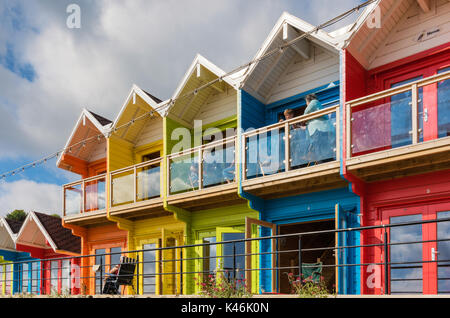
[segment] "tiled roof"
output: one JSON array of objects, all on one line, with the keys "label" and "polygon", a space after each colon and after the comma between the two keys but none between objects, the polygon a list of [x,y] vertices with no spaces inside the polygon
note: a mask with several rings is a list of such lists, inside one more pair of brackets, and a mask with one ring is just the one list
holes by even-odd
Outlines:
[{"label": "tiled roof", "polygon": [[62,226],[62,222],[61,218],[37,212],[34,212],[36,216],[44,227],[48,234],[56,245],[58,250],[68,251],[79,254],[81,253],[81,238],[73,235],[71,230],[67,229]]},{"label": "tiled roof", "polygon": [[16,234],[19,232],[21,227],[23,223],[23,221],[21,221],[5,218],[5,220],[8,224],[13,233]]},{"label": "tiled roof", "polygon": [[112,123],[112,121],[89,110],[88,110],[97,120],[102,126],[105,126],[111,123]]}]

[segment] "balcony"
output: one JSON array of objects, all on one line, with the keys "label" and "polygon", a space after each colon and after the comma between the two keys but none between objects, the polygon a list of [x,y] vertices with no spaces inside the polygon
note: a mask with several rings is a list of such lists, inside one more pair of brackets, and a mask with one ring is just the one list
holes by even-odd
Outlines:
[{"label": "balcony", "polygon": [[268,199],[345,186],[339,172],[340,167],[339,158],[339,134],[339,121],[335,121],[339,116],[339,106],[335,105],[322,110],[248,132],[243,135],[244,153],[244,171],[242,187],[245,191],[263,198]]},{"label": "balcony", "polygon": [[366,182],[371,182],[450,168],[450,73],[449,71],[347,102],[346,107],[346,164],[348,171]]},{"label": "balcony", "polygon": [[65,185],[63,187],[63,208],[64,220],[67,222],[85,221],[104,218],[106,215],[106,191],[105,187],[106,183],[106,174],[102,174],[97,176],[85,179]]},{"label": "balcony", "polygon": [[159,158],[142,163],[114,171],[110,173],[111,191],[110,214],[128,218],[132,218],[142,216],[159,216],[168,215],[163,208],[163,202],[161,188],[161,175],[162,159]]},{"label": "balcony", "polygon": [[238,204],[244,202],[237,194],[236,169],[236,137],[230,137],[224,139],[178,153],[172,154],[167,157],[167,164],[169,168],[167,179],[168,181],[168,203],[189,210],[200,210],[222,206]]}]

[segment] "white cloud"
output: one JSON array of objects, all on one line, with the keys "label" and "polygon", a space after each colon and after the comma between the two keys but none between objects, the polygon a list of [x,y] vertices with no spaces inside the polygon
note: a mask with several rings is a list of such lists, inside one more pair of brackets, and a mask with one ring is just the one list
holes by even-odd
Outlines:
[{"label": "white cloud", "polygon": [[61,196],[61,187],[52,184],[40,183],[28,180],[20,180],[12,182],[0,182],[0,216],[2,217],[16,209],[22,209],[27,212],[34,211],[50,214],[61,214],[62,207]]},{"label": "white cloud", "polygon": [[346,0],[342,2],[323,0],[313,2],[256,0],[252,1],[229,0],[225,1],[213,0],[174,0],[90,1],[78,0],[81,10],[82,28],[78,30],[66,28],[66,6],[73,1],[6,1],[6,7],[11,7],[17,3],[22,7],[22,13],[17,15],[25,21],[19,31],[11,27],[0,29],[0,53],[4,51],[4,44],[8,42],[17,49],[19,58],[24,62],[32,64],[37,74],[35,81],[31,83],[0,66],[0,113],[9,113],[1,116],[0,120],[8,121],[8,125],[0,126],[0,157],[29,156],[36,158],[55,151],[63,146],[82,108],[87,107],[111,119],[115,118],[131,85],[135,83],[162,99],[170,96],[197,52],[202,54],[222,68],[229,70],[252,58],[274,24],[283,11],[288,11],[312,23],[323,22],[325,14],[330,17],[358,0]]}]

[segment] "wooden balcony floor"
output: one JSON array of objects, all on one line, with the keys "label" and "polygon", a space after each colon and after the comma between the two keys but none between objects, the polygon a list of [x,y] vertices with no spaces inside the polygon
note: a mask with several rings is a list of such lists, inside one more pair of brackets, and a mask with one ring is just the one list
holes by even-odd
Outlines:
[{"label": "wooden balcony floor", "polygon": [[365,155],[353,158],[347,160],[347,170],[357,177],[367,182],[373,182],[397,178],[443,170],[450,169],[450,137],[443,138],[424,142],[414,145],[406,146]]},{"label": "wooden balcony floor", "polygon": [[298,169],[243,181],[243,190],[256,196],[266,199],[272,199],[312,192],[344,187],[346,186],[346,182],[340,175],[340,163],[336,161],[313,166],[306,168]]},{"label": "wooden balcony floor", "polygon": [[212,187],[194,191],[171,195],[168,198],[168,204],[190,211],[198,211],[246,203],[248,202],[238,196],[237,183],[231,183]]}]

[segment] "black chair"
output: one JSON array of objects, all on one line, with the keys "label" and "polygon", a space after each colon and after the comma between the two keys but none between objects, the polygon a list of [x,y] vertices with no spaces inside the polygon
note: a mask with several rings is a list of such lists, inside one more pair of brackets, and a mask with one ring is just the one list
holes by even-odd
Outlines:
[{"label": "black chair", "polygon": [[115,295],[120,294],[120,286],[131,286],[134,293],[136,293],[135,289],[133,285],[134,272],[135,272],[138,261],[139,260],[127,257],[121,257],[118,273],[116,274],[111,274],[106,278],[102,293],[107,294]]}]

